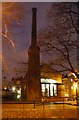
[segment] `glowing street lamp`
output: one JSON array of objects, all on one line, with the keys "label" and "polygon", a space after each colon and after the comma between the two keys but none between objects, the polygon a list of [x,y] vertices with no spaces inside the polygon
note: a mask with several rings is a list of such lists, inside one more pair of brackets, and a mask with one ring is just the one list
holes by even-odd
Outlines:
[{"label": "glowing street lamp", "polygon": [[16,88],[14,87],[12,87],[12,91],[15,92]]},{"label": "glowing street lamp", "polygon": [[5,90],[7,90],[7,87],[4,87]]},{"label": "glowing street lamp", "polygon": [[21,95],[17,95],[17,99],[20,99],[21,97]]},{"label": "glowing street lamp", "polygon": [[17,90],[17,93],[20,94],[21,94],[21,90]]}]

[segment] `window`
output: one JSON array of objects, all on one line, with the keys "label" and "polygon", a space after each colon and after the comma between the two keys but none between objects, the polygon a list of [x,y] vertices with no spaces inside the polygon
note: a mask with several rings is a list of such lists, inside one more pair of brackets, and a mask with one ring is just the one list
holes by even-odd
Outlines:
[{"label": "window", "polygon": [[41,86],[42,96],[47,96],[45,97],[53,96],[57,96],[57,85],[56,85],[52,83],[53,84],[49,84],[45,83],[47,84],[42,83]]},{"label": "window", "polygon": [[42,96],[45,96],[45,84],[41,84],[42,94]]}]

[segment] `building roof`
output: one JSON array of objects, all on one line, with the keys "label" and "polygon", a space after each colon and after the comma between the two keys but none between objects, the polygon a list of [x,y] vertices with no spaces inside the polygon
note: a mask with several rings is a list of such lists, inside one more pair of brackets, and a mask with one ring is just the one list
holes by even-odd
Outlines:
[{"label": "building roof", "polygon": [[47,64],[43,64],[40,66],[40,70],[41,78],[44,78],[56,80],[59,82],[63,81],[62,80],[62,74],[59,72],[58,72],[52,68],[52,67]]},{"label": "building roof", "polygon": [[41,72],[45,72],[54,73],[52,72],[59,73],[49,65],[44,63],[45,64],[40,65],[40,70]]},{"label": "building roof", "polygon": [[41,83],[54,83],[52,84],[61,83],[53,79],[47,79],[41,78]]}]

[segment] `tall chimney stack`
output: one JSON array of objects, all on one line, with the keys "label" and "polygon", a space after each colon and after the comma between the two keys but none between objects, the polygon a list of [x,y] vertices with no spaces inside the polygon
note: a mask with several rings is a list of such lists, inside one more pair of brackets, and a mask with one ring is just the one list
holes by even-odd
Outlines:
[{"label": "tall chimney stack", "polygon": [[32,8],[32,32],[31,45],[34,45],[34,47],[37,43],[36,38],[37,40],[36,30],[36,26],[37,28],[36,23],[36,13],[37,9],[36,8]]},{"label": "tall chimney stack", "polygon": [[33,8],[32,11],[32,32],[31,45],[28,51],[28,72],[27,87],[27,93],[26,98],[27,96],[27,101],[33,101],[38,98],[41,98],[41,89],[40,74],[40,49],[37,45],[37,41],[36,34],[37,30],[36,32],[36,13],[37,9],[35,8]]}]

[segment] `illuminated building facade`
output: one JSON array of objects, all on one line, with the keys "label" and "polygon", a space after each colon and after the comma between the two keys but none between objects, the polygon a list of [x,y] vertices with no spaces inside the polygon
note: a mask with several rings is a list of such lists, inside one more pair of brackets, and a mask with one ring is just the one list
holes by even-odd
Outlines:
[{"label": "illuminated building facade", "polygon": [[64,85],[62,83],[62,74],[58,72],[53,69],[52,68],[52,67],[47,64],[44,64],[40,66],[41,81],[41,90],[42,96],[51,97],[57,97],[55,96],[59,97],[57,96],[62,97],[64,96]]},{"label": "illuminated building facade", "polygon": [[17,77],[17,78],[12,79],[12,87],[11,88],[13,93],[16,94],[14,99],[20,100],[24,100],[26,97],[26,82],[25,78],[21,77]]},{"label": "illuminated building facade", "polygon": [[[58,72],[57,72],[53,69],[52,68],[52,67],[47,64],[42,64],[44,65],[40,65],[40,85],[41,83],[40,87],[41,97],[39,98],[46,97],[48,98],[53,97],[63,97],[64,95],[64,90],[63,86],[64,86],[62,83],[62,74]],[[22,77],[13,79],[12,82],[13,82],[12,86],[12,90],[15,94],[17,91],[17,94],[16,99],[19,100],[23,100],[28,101],[27,98],[26,92],[27,88],[26,90],[28,83],[27,85],[28,76],[29,75],[25,76],[25,78]],[[21,90],[21,94],[18,94],[18,90]],[[30,95],[31,96],[32,96],[31,92]],[[37,92],[33,93],[36,94],[36,93]],[[35,101],[37,99],[36,97]]]},{"label": "illuminated building facade", "polygon": [[77,100],[75,99],[79,97],[79,84],[78,79],[74,73],[69,73],[68,77],[67,78],[63,78],[63,80],[62,81],[65,86],[65,97],[69,97],[70,100]]}]

